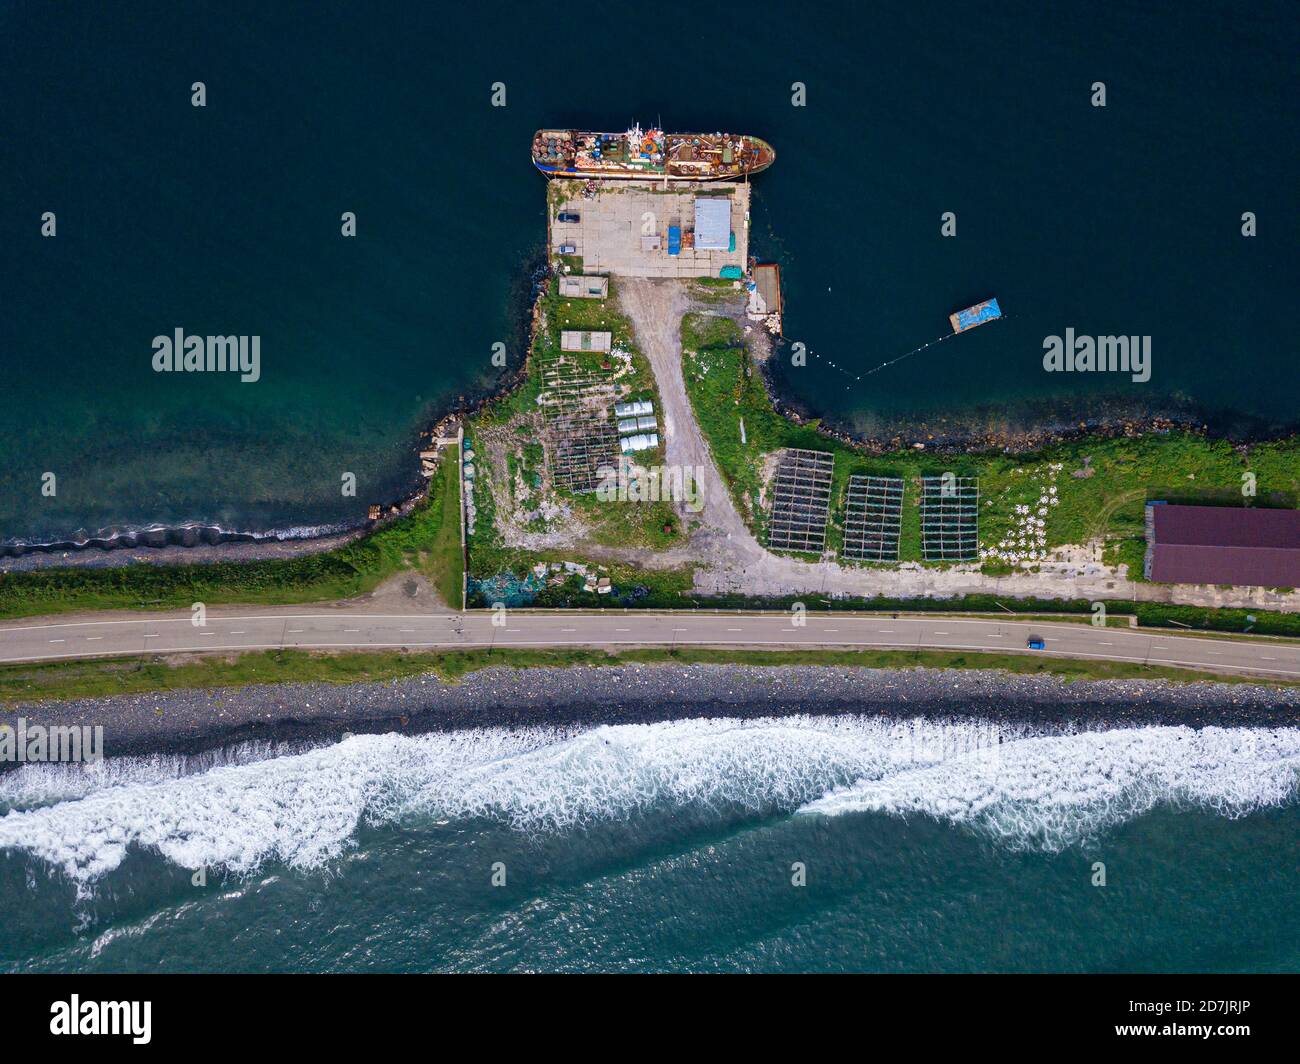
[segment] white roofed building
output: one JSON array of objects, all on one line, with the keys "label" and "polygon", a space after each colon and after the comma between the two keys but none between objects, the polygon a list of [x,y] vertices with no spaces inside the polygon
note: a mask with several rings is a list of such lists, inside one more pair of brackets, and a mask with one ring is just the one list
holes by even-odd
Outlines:
[{"label": "white roofed building", "polygon": [[731,203],[730,198],[697,196],[694,201],[695,227],[695,249],[703,251],[716,250],[725,251],[729,249],[731,237]]},{"label": "white roofed building", "polygon": [[564,330],[561,334],[561,350],[570,352],[593,351],[608,353],[611,349],[611,333],[607,331],[576,331]]},{"label": "white roofed building", "polygon": [[559,296],[566,297],[600,299],[605,299],[608,295],[608,278],[602,276],[569,275],[559,277]]}]

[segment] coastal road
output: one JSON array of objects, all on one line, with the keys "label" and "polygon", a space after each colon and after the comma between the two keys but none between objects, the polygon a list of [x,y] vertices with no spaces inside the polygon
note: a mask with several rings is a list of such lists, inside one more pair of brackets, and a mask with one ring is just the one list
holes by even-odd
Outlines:
[{"label": "coastal road", "polygon": [[[205,626],[195,627],[188,612],[141,616],[114,615],[100,619],[46,618],[0,623],[0,662],[40,662],[128,655],[231,652],[285,648],[330,650],[627,647],[699,647],[887,649],[1005,652],[1066,658],[1139,663],[1300,680],[1300,643],[1177,635],[1166,631],[935,615],[899,617],[809,612],[800,626],[788,614],[607,612],[583,613],[508,611],[495,623],[492,613],[379,614],[348,610],[241,610],[208,610]],[[1031,634],[1045,639],[1045,650],[1029,651],[1025,645]]]}]

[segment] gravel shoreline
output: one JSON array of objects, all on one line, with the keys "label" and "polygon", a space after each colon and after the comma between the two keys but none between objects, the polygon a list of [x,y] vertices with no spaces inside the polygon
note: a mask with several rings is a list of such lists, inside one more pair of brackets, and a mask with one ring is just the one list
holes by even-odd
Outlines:
[{"label": "gravel shoreline", "polygon": [[561,668],[487,668],[450,684],[432,674],[389,681],[347,685],[295,684],[169,692],[14,706],[1,719],[13,723],[21,716],[30,725],[103,726],[105,756],[169,753],[192,754],[249,741],[276,742],[329,741],[346,733],[399,731],[410,733],[489,726],[582,725],[641,723],[692,717],[750,717],[795,714],[869,714],[950,719],[964,716],[1056,726],[1132,726],[1162,724],[1281,727],[1300,724],[1300,690],[1210,683],[1174,684],[1162,681],[1067,681],[1051,676],[1023,676],[979,670],[875,670],[862,667],[631,664],[612,666]]},{"label": "gravel shoreline", "polygon": [[141,564],[156,565],[182,565],[224,562],[248,562],[278,559],[290,559],[335,549],[356,541],[372,531],[374,526],[368,523],[349,530],[293,539],[233,539],[217,543],[204,543],[192,546],[169,544],[165,546],[78,546],[66,544],[55,550],[38,547],[26,547],[23,555],[0,558],[0,572],[27,572],[45,569],[72,568],[105,569]]}]

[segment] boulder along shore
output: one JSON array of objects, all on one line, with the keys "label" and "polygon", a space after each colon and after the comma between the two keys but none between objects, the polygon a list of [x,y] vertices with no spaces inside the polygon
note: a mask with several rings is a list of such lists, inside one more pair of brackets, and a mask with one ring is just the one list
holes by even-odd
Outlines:
[{"label": "boulder along shore", "polygon": [[1078,681],[977,670],[907,669],[820,666],[681,665],[668,663],[521,669],[490,666],[451,683],[431,674],[391,681],[339,685],[310,683],[178,691],[10,706],[0,723],[36,725],[102,726],[105,757],[159,753],[193,754],[246,742],[307,743],[334,741],[348,733],[399,731],[412,734],[449,729],[551,725],[598,726],[705,717],[758,717],[803,714],[869,714],[903,719],[977,719],[1026,723],[1052,730],[1159,725],[1293,727],[1300,721],[1300,689],[1204,682],[1182,684],[1159,681]]}]

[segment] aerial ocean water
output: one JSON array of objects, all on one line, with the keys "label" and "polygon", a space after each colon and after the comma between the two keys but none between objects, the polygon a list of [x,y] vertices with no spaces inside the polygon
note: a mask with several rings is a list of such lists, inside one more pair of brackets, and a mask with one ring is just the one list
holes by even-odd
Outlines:
[{"label": "aerial ocean water", "polygon": [[92,767],[29,766],[0,775],[0,891],[6,914],[0,971],[1041,971],[1300,971],[1300,729],[1155,726],[1076,730],[976,719],[790,716],[583,727],[482,728],[420,735],[359,735],[315,747],[245,746],[194,757],[123,758]]},{"label": "aerial ocean water", "polygon": [[[753,250],[783,265],[787,337],[811,351],[807,367],[776,362],[775,384],[796,405],[863,434],[923,423],[935,432],[1067,425],[1101,410],[1192,410],[1219,431],[1249,436],[1286,430],[1300,407],[1293,327],[1297,226],[1292,200],[1300,132],[1293,100],[1294,4],[1179,4],[1177,17],[1104,5],[1004,4],[976,16],[959,3],[848,5],[748,3],[741,12],[676,3],[614,6],[559,48],[553,12],[544,5],[446,8],[427,5],[144,3],[122,6],[7,4],[0,11],[0,145],[6,192],[0,212],[0,543],[195,523],[231,531],[316,530],[360,522],[369,503],[395,499],[418,485],[417,433],[459,402],[496,390],[521,365],[530,273],[544,256],[544,180],[528,162],[530,135],[543,124],[610,129],[660,121],[670,129],[751,132],[771,140],[779,157],[754,183]],[[1065,331],[1151,336],[1151,381],[1042,371],[1043,338]],[[260,336],[261,379],[153,372],[151,339],[179,328],[193,334]],[[949,331],[947,314],[992,295],[1007,318],[870,374],[870,370]],[[356,213],[357,237],[341,236],[342,212]],[[504,370],[489,360],[496,342],[509,349]],[[191,107],[193,83],[206,85],[206,107]],[[1094,82],[1106,83],[1106,107],[1092,107]],[[956,237],[940,235],[944,213],[956,215]],[[505,85],[506,107],[489,106],[495,83]],[[795,82],[806,87],[806,107],[791,106]],[[1241,235],[1245,212],[1256,217],[1257,236]],[[343,474],[356,475],[356,496],[342,494]],[[42,236],[44,213],[56,216],[56,235]]]},{"label": "aerial ocean water", "polygon": [[[1006,433],[1137,414],[1179,413],[1240,439],[1290,431],[1300,409],[1294,324],[1300,123],[1294,101],[1295,4],[1182,2],[1175,14],[1098,4],[808,3],[606,5],[571,28],[548,6],[140,1],[121,5],[5,3],[0,14],[0,548],[166,526],[302,536],[347,527],[419,486],[418,434],[451,409],[498,391],[523,365],[531,280],[545,257],[545,183],[527,157],[532,132],[543,125],[620,130],[633,123],[753,133],[775,145],[776,165],[753,180],[752,251],[782,265],[786,337],[811,352],[806,367],[774,359],[772,382],[792,405],[856,433]],[[541,722],[559,698],[509,704],[501,719],[537,723],[240,745],[203,753],[116,757],[96,766],[28,765],[0,772],[0,971],[1300,971],[1300,727],[1229,726],[1200,701],[1181,724],[1063,725],[1078,704],[1041,698],[1030,722],[990,718],[953,687],[950,719],[887,717],[855,700],[852,714],[768,716],[761,699],[710,717],[611,724]],[[1043,339],[1065,332],[1151,337],[1152,380],[1042,371]],[[260,338],[259,378],[154,371],[152,339],[175,331]],[[993,295],[1007,319],[935,346],[951,312]],[[891,711],[924,680],[907,678],[886,696]]]}]

